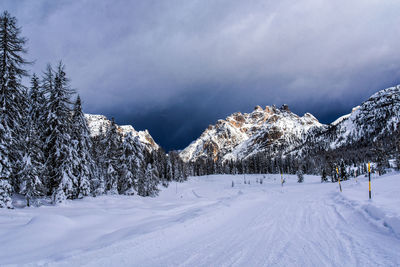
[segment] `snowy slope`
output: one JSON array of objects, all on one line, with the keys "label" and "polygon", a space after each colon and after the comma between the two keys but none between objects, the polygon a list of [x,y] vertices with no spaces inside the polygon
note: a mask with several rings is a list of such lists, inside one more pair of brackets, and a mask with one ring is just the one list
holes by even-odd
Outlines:
[{"label": "snowy slope", "polygon": [[352,113],[359,109],[361,107],[359,106],[355,107],[352,110],[352,112],[348,114],[346,114],[340,117],[333,122],[332,121],[331,125],[335,126],[342,122],[343,121],[347,119],[351,116],[351,113]]},{"label": "snowy slope", "polygon": [[199,138],[192,143],[179,154],[184,161],[194,161],[200,158],[211,158],[215,160],[219,158],[229,159],[244,158],[256,152],[266,150],[273,150],[277,152],[279,147],[281,153],[283,149],[291,149],[300,144],[309,130],[315,128],[324,128],[325,126],[319,123],[315,117],[308,113],[300,117],[290,111],[285,104],[279,109],[273,106],[268,106],[264,109],[257,105],[252,113],[243,113],[238,112],[229,116],[224,120],[220,120],[214,125],[210,125],[202,134]]},{"label": "snowy slope", "polygon": [[[142,198],[135,196],[107,196],[71,201],[62,206],[18,209],[14,210],[0,209],[0,266],[14,265],[19,266],[184,266],[400,266],[400,237],[399,233],[400,199],[398,192],[400,185],[400,174],[372,178],[373,200],[368,202],[367,181],[365,177],[358,177],[358,183],[353,179],[342,183],[343,193],[338,192],[337,183],[320,184],[319,177],[305,176],[305,184],[297,184],[295,176],[286,176],[287,182],[282,189],[279,175],[246,175],[245,179],[251,184],[243,184],[243,176],[218,175],[192,178],[186,183],[173,185],[162,191],[159,198]],[[257,179],[263,179],[263,184],[256,183]]]},{"label": "snowy slope", "polygon": [[[117,128],[123,136],[128,133],[131,133],[133,137],[138,137],[140,142],[150,151],[157,150],[161,147],[157,144],[154,140],[148,131],[148,130],[141,131],[137,131],[130,125],[117,126]],[[92,136],[98,136],[102,130],[104,133],[111,123],[112,122],[102,115],[85,114],[85,117],[88,123],[88,126]]]},{"label": "snowy slope", "polygon": [[388,88],[380,91],[371,96],[368,100],[363,103],[346,118],[336,125],[336,136],[334,141],[330,145],[331,148],[335,148],[364,139],[376,140],[378,138],[387,134],[392,134],[400,121],[400,85]]}]

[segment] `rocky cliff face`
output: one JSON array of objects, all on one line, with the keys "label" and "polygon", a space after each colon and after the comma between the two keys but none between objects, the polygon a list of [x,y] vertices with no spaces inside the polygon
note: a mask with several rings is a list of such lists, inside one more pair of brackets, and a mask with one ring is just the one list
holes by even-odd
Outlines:
[{"label": "rocky cliff face", "polygon": [[254,153],[262,151],[273,151],[281,153],[282,149],[286,151],[299,145],[303,142],[309,130],[316,128],[326,128],[315,117],[308,113],[300,117],[290,111],[287,105],[283,105],[280,109],[273,106],[268,106],[264,109],[257,105],[252,113],[243,113],[238,112],[229,116],[224,120],[219,120],[215,125],[211,125],[203,132],[201,136],[180,153],[180,155],[184,161],[194,161],[200,158],[207,158],[211,157],[213,160],[222,159],[231,159],[244,158]]},{"label": "rocky cliff face", "polygon": [[[131,133],[133,137],[138,137],[140,142],[143,144],[146,149],[150,152],[154,150],[158,150],[160,147],[154,140],[147,130],[141,131],[137,131],[130,125],[117,126],[117,130],[123,135],[126,135],[127,133]],[[95,136],[99,135],[103,130],[104,133],[111,123],[112,122],[102,115],[85,114],[85,118],[86,118],[91,135]]]}]

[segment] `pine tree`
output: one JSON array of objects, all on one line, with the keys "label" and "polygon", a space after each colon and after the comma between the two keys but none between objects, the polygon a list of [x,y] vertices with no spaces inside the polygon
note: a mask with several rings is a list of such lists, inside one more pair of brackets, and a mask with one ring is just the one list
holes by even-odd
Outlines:
[{"label": "pine tree", "polygon": [[121,164],[120,179],[119,183],[118,190],[120,194],[133,195],[136,187],[134,173],[136,173],[137,169],[140,168],[137,158],[136,152],[133,145],[134,140],[131,133],[128,133],[125,137],[122,148],[122,152],[120,160]]},{"label": "pine tree", "polygon": [[93,196],[97,196],[101,195],[105,193],[105,183],[104,179],[105,175],[105,170],[103,166],[105,166],[105,159],[104,155],[105,147],[104,148],[105,142],[104,143],[105,137],[103,129],[103,126],[102,128],[101,126],[99,135],[96,136],[92,138],[93,145],[92,149],[92,153],[95,163],[94,177],[92,178],[91,185],[91,189]]},{"label": "pine tree", "polygon": [[339,172],[340,178],[343,181],[348,180],[348,176],[349,178],[346,168],[346,166],[343,160],[342,160],[340,164]]},{"label": "pine tree", "polygon": [[121,142],[120,138],[121,138],[117,131],[116,125],[113,118],[111,124],[107,131],[106,136],[103,142],[104,149],[104,165],[105,169],[104,174],[105,185],[105,189],[108,194],[118,194],[118,185],[120,162]]},{"label": "pine tree", "polygon": [[21,176],[22,184],[19,192],[25,195],[27,202],[27,206],[30,206],[30,202],[31,198],[45,194],[45,189],[40,178],[44,173],[44,166],[43,143],[41,139],[41,133],[40,128],[41,122],[37,112],[41,108],[38,103],[39,85],[38,79],[35,74],[31,80],[30,99],[28,111],[28,116],[26,117],[24,126],[25,130],[25,145],[23,151],[23,158],[22,165],[20,168],[19,176]]},{"label": "pine tree", "polygon": [[47,104],[46,125],[48,128],[45,145],[45,154],[47,158],[46,165],[48,172],[48,184],[49,192],[53,197],[53,202],[63,202],[66,198],[70,199],[74,198],[74,193],[76,189],[74,186],[77,182],[73,173],[73,169],[74,165],[72,160],[73,146],[71,139],[71,131],[72,127],[71,116],[71,97],[74,92],[69,85],[69,81],[64,70],[64,66],[61,61],[58,66],[57,71],[54,77],[54,87],[50,89],[49,99]]},{"label": "pine tree", "polygon": [[26,97],[24,94],[24,87],[21,81],[24,76],[27,76],[27,72],[23,67],[29,63],[21,56],[27,52],[24,46],[26,43],[26,39],[20,36],[21,30],[17,25],[17,20],[6,11],[0,15],[0,162],[0,178],[9,181],[2,184],[11,183],[14,190],[19,190],[19,185],[18,174],[20,170],[16,167],[21,165],[22,157],[21,150],[24,146],[23,131],[22,123],[26,115]]},{"label": "pine tree", "polygon": [[299,183],[303,183],[304,181],[304,174],[302,168],[299,168],[296,174],[297,174],[298,179],[297,182]]},{"label": "pine tree", "polygon": [[74,148],[72,156],[73,170],[74,180],[75,182],[74,187],[75,189],[74,198],[80,198],[86,196],[90,194],[90,184],[92,179],[94,175],[95,164],[91,153],[92,147],[92,143],[88,126],[82,110],[80,97],[78,96],[75,103],[72,120],[72,126],[71,137]]},{"label": "pine tree", "polygon": [[145,179],[146,183],[145,188],[145,196],[149,196],[153,197],[157,195],[159,191],[157,186],[159,182],[158,179],[157,174],[151,164],[149,163],[147,166],[145,174]]}]

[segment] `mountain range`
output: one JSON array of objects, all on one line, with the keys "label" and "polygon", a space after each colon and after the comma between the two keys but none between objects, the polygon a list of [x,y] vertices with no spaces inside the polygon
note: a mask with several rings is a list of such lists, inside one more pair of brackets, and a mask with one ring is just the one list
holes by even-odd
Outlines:
[{"label": "mountain range", "polygon": [[[284,105],[279,108],[275,106],[267,106],[263,108],[257,105],[251,113],[236,112],[224,119],[218,120],[214,125],[210,125],[197,139],[179,153],[184,162],[193,162],[200,159],[224,160],[236,160],[245,159],[257,153],[263,153],[271,157],[289,155],[302,156],[317,151],[329,151],[352,147],[368,147],[373,143],[384,139],[394,137],[400,121],[400,85],[379,91],[358,106],[353,108],[352,112],[339,118],[330,124],[321,124],[310,112],[300,116],[290,111],[288,106]],[[116,127],[123,135],[129,132],[138,137],[140,142],[151,152],[160,148],[148,131],[137,131],[130,125]],[[92,136],[98,135],[102,128],[106,128],[111,122],[104,116],[85,114]]]}]

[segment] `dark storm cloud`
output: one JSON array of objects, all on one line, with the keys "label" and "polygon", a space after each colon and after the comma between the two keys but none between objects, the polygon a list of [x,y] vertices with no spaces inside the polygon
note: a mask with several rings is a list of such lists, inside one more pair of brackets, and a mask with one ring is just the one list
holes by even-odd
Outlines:
[{"label": "dark storm cloud", "polygon": [[29,38],[30,58],[37,59],[32,71],[40,72],[47,63],[63,59],[72,82],[84,99],[86,112],[107,114],[116,118],[117,122],[133,124],[136,129],[148,128],[153,136],[166,148],[182,148],[199,135],[207,125],[235,111],[249,112],[254,105],[289,104],[292,110],[300,114],[308,111],[324,122],[330,122],[338,116],[348,112],[375,91],[382,89],[399,81],[400,43],[400,2],[376,0],[334,1],[231,1],[110,1],[106,0],[70,1],[3,1],[0,5],[18,18],[24,34]]}]

